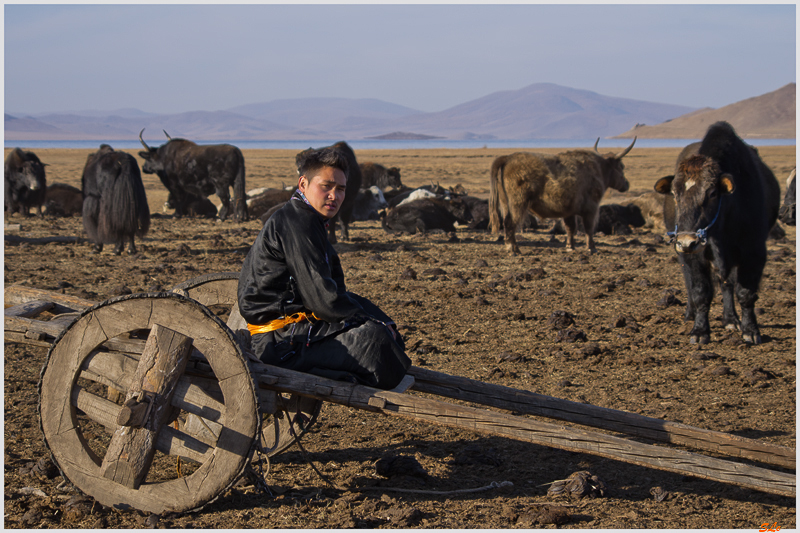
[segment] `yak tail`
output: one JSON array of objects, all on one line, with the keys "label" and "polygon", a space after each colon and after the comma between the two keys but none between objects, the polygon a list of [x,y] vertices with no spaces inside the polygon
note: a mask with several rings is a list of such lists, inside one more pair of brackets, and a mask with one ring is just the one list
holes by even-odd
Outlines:
[{"label": "yak tail", "polygon": [[[508,157],[506,156],[500,156],[493,161],[491,169],[490,180],[490,191],[489,208],[490,226],[493,235],[497,236],[500,230],[501,210],[500,200],[501,190],[504,190],[504,170]],[[507,211],[507,206],[504,205],[503,211]],[[505,200],[505,193],[503,197]]]},{"label": "yak tail", "polygon": [[89,240],[95,243],[101,243],[104,242],[98,232],[98,216],[100,208],[100,198],[96,195],[88,195],[83,199],[82,208],[82,220],[85,232]]},{"label": "yak tail", "polygon": [[239,161],[237,174],[234,181],[234,196],[233,200],[234,208],[234,215],[237,222],[244,222],[249,220],[246,198],[245,164],[243,156],[240,150],[236,149],[237,157]]},{"label": "yak tail", "polygon": [[132,158],[122,158],[116,160],[113,183],[108,191],[102,193],[97,210],[97,242],[118,242],[121,238],[134,235],[144,236],[148,232],[150,223],[150,214],[146,196],[138,166]]},{"label": "yak tail", "polygon": [[138,166],[134,161],[132,165],[131,175],[134,178],[132,182],[133,189],[134,207],[138,223],[136,233],[140,238],[145,236],[148,233],[150,225],[150,213],[149,206]]}]

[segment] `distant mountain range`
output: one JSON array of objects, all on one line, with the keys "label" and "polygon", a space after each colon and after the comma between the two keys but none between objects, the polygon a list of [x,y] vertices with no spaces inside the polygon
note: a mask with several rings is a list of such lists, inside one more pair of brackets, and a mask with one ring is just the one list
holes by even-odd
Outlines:
[{"label": "distant mountain range", "polygon": [[657,125],[649,126],[639,124],[629,131],[616,137],[621,138],[631,138],[635,136],[643,138],[702,138],[709,125],[721,120],[729,122],[741,136],[752,139],[765,138],[796,138],[796,83],[791,83],[775,91],[734,103],[718,109],[701,109]]},{"label": "distant mountain range", "polygon": [[722,118],[730,121],[743,136],[795,138],[795,83],[790,84],[772,93],[733,104],[717,110],[701,109],[606,96],[593,92],[539,82],[518,90],[497,92],[439,112],[427,113],[375,99],[318,98],[286,99],[240,106],[220,111],[200,111],[161,115],[134,109],[122,109],[111,112],[93,110],[25,116],[5,113],[5,140],[87,140],[108,141],[137,139],[140,129],[145,128],[145,140],[163,141],[162,129],[174,136],[199,141],[275,140],[296,140],[437,138],[490,140],[577,139],[620,136],[700,138],[709,123]]}]

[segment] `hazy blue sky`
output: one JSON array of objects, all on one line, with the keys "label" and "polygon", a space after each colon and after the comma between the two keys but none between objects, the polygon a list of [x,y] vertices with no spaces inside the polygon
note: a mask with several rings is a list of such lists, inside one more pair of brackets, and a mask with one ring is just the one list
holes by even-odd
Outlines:
[{"label": "hazy blue sky", "polygon": [[439,111],[497,91],[515,90],[534,83],[548,82],[607,95],[695,107],[718,107],[769,92],[796,80],[796,7],[793,3],[766,5],[544,5],[183,5],[4,5],[5,112],[30,113],[91,109],[108,110],[129,107],[159,113],[226,109],[234,106],[284,98],[317,97],[375,98],[424,111]]}]

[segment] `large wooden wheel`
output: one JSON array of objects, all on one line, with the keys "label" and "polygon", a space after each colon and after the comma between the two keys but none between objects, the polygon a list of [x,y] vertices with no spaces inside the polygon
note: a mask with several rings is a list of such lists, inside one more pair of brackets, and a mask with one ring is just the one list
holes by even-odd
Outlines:
[{"label": "large wooden wheel", "polygon": [[[278,409],[273,413],[264,413],[263,428],[261,435],[261,451],[271,457],[284,451],[305,434],[316,421],[323,405],[322,401],[296,394],[278,394],[271,390],[260,388],[258,392],[262,399],[262,405],[272,405]],[[246,326],[238,312],[237,293],[239,272],[210,273],[191,279],[175,286],[171,291],[196,300],[227,321],[229,328],[240,337],[246,334]]]},{"label": "large wooden wheel", "polygon": [[[104,505],[120,509],[133,508],[152,513],[197,510],[233,484],[247,467],[261,426],[254,381],[246,359],[230,330],[212,313],[194,300],[170,293],[132,295],[109,300],[87,310],[58,337],[48,353],[40,383],[40,420],[45,443],[65,478]],[[153,447],[149,457],[144,458],[138,480],[125,473],[110,456],[121,434],[149,429],[142,447]],[[179,365],[166,364],[161,374],[174,381],[174,386],[162,396],[144,393],[136,383],[143,374],[146,382],[161,379],[142,372],[156,369],[146,361],[156,344],[166,356],[184,357]],[[139,429],[121,426],[122,413],[130,404],[132,409],[152,405],[145,412],[151,421],[157,412],[161,422],[154,428],[140,424]],[[125,405],[107,398],[113,390],[128,391]],[[168,404],[149,403],[149,397],[167,398]],[[139,451],[134,448],[120,454],[125,459]],[[184,344],[163,341],[170,335]],[[180,376],[172,369],[186,365]],[[137,388],[140,404],[135,405]]]}]

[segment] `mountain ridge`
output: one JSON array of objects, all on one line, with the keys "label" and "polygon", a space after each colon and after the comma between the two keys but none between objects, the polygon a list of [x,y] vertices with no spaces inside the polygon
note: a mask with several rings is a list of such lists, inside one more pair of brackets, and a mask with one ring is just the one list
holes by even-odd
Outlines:
[{"label": "mountain ridge", "polygon": [[614,138],[629,138],[636,136],[647,138],[702,138],[710,125],[721,120],[728,121],[743,138],[796,138],[796,83],[790,83],[774,91],[733,103],[718,109],[703,108],[660,124],[650,126],[638,124],[628,131]]},{"label": "mountain ridge", "polygon": [[[719,120],[729,120],[743,136],[794,138],[795,111],[794,82],[768,94],[737,102],[719,109],[690,107],[609,96],[586,90],[565,87],[550,83],[537,83],[515,90],[498,91],[438,112],[425,112],[372,98],[325,98],[281,99],[238,106],[219,111],[194,111],[171,114],[156,114],[132,108],[121,108],[111,112],[93,111],[16,116],[12,113],[5,114],[5,140],[127,140],[137,137],[143,127],[146,139],[161,139],[162,129],[174,137],[182,137],[198,141],[359,139],[382,138],[401,132],[405,135],[455,139],[506,140],[616,138],[638,136],[642,138],[700,138],[706,129],[701,125]],[[745,127],[737,127],[738,120]]]}]

